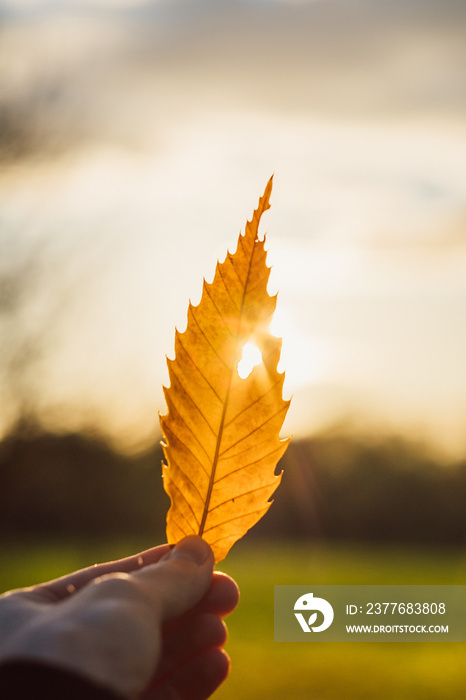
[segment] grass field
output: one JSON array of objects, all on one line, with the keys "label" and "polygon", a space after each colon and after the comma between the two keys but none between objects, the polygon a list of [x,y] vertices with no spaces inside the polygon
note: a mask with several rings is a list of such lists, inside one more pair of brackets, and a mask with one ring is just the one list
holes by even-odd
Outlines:
[{"label": "grass field", "polygon": [[[245,542],[237,545],[219,568],[234,576],[241,588],[240,606],[228,620],[229,636],[227,650],[233,662],[229,681],[214,695],[217,700],[259,699],[302,700],[446,700],[463,697],[466,691],[465,645],[458,643],[387,643],[319,644],[273,643],[273,585],[278,584],[415,584],[463,584],[466,580],[466,554],[457,550],[445,551],[340,545],[318,546],[290,543],[253,545]],[[127,555],[151,545],[148,541],[85,544],[36,543],[3,545],[1,549],[0,590],[45,580],[96,562]]]}]

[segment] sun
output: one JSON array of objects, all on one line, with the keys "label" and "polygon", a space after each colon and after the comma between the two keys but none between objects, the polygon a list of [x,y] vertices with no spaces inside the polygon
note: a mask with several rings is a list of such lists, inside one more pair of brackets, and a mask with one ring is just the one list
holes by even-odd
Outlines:
[{"label": "sun", "polygon": [[295,320],[292,313],[284,309],[277,309],[271,324],[271,332],[278,337],[282,338],[282,350],[278,369],[285,372],[285,389],[292,393],[301,388],[313,384],[324,382],[329,377],[332,353],[328,343],[324,339],[312,336],[301,329]]},{"label": "sun", "polygon": [[[285,372],[285,387],[289,392],[293,392],[302,387],[325,381],[329,374],[329,370],[332,353],[328,343],[323,339],[308,335],[302,331],[294,320],[292,314],[284,311],[276,312],[269,330],[273,335],[282,339],[282,346],[281,355],[278,367],[279,372]],[[248,378],[255,366],[262,363],[262,355],[260,350],[254,342],[249,341],[242,347],[242,356],[237,367],[238,374],[243,379]]]},{"label": "sun", "polygon": [[237,370],[240,377],[243,379],[247,378],[250,374],[255,366],[261,364],[262,360],[262,354],[259,348],[253,342],[247,342],[242,349],[242,357],[238,364]]}]

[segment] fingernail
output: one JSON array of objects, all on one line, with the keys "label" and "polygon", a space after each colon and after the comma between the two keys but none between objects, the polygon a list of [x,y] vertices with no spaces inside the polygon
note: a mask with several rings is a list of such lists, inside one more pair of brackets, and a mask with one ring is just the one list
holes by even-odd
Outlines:
[{"label": "fingernail", "polygon": [[188,536],[175,545],[169,554],[169,559],[178,558],[186,559],[193,562],[199,566],[205,563],[212,555],[212,551],[209,545],[199,536]]}]

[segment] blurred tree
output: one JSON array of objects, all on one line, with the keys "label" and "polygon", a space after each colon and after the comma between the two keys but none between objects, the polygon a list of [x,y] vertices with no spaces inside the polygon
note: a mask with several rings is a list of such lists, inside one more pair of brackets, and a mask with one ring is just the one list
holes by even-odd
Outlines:
[{"label": "blurred tree", "polygon": [[59,537],[63,535],[102,535],[153,534],[155,539],[164,538],[165,517],[169,501],[163,492],[160,466],[162,453],[158,446],[146,454],[130,458],[116,452],[98,438],[75,434],[57,435],[44,433],[30,426],[22,425],[0,444],[0,467],[2,482],[0,494],[0,532],[5,536],[13,534],[45,535]]},{"label": "blurred tree", "polygon": [[293,441],[279,466],[284,470],[283,480],[270,512],[254,530],[252,536],[282,536],[380,542],[458,545],[466,543],[466,511],[464,507],[464,498],[466,491],[466,462],[448,465],[439,463],[420,445],[397,438],[364,439],[340,435],[323,435],[309,440]]},{"label": "blurred tree", "polygon": [[[464,508],[464,495],[466,491],[466,462],[450,465],[438,464],[420,447],[398,439],[368,440],[333,435],[292,442],[279,468],[284,468],[284,477],[270,511],[247,536],[253,538],[271,537],[402,543],[458,545],[466,542],[466,512]],[[153,535],[155,541],[165,538],[165,518],[169,502],[163,490],[160,465],[163,454],[159,445],[139,456],[126,456],[117,452],[99,438],[81,434],[51,435],[24,423],[0,443],[0,470],[2,482],[0,493],[0,532],[5,537],[13,535],[79,536],[140,534]]]}]

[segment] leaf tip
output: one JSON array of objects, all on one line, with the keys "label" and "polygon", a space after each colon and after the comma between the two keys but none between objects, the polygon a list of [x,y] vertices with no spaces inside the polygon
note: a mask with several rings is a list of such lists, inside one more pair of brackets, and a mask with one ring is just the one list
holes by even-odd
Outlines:
[{"label": "leaf tip", "polygon": [[259,201],[258,211],[261,214],[270,208],[270,198],[273,186],[273,180],[274,174],[272,174],[268,181],[263,194]]}]

